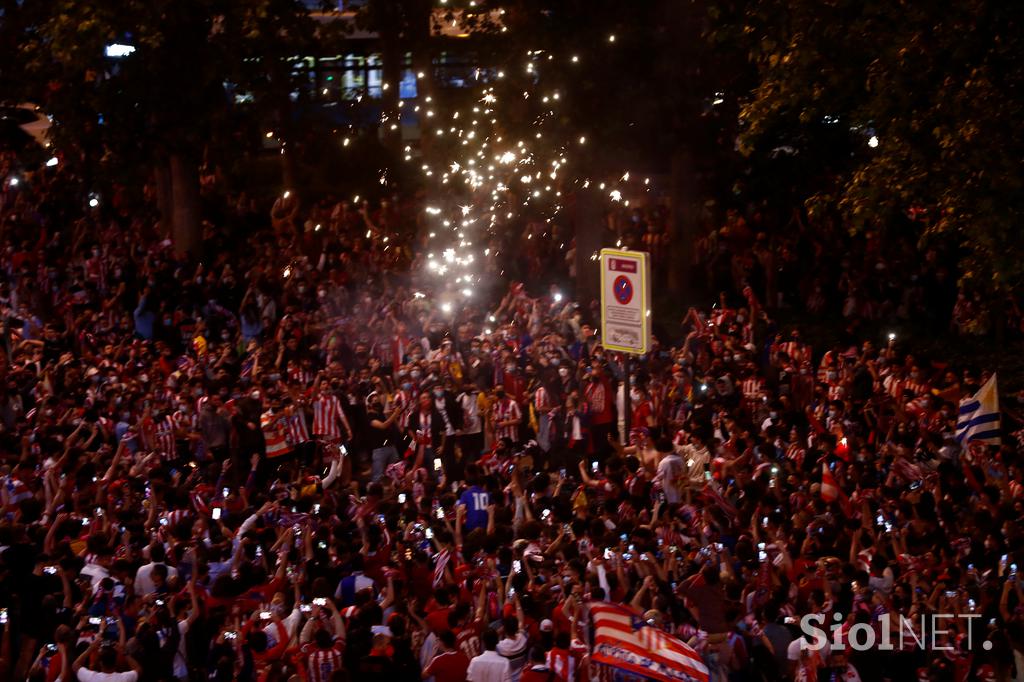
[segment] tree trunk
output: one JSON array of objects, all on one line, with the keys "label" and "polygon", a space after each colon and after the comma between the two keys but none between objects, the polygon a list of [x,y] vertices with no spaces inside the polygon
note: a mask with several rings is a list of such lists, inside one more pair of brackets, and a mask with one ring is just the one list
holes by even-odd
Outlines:
[{"label": "tree trunk", "polygon": [[[404,57],[400,37],[400,22],[401,12],[396,0],[389,0],[385,5],[385,15],[387,19],[380,27],[380,35],[382,58],[382,87],[387,86],[382,91],[382,106],[383,122],[380,128],[381,141],[389,151],[396,153],[400,152],[401,136],[401,127],[398,119],[401,81],[404,62]],[[396,126],[393,130],[392,125]]]},{"label": "tree trunk", "polygon": [[[413,0],[410,4],[410,29],[409,42],[412,54],[412,67],[416,75],[417,101],[419,108],[417,115],[420,140],[420,149],[425,161],[429,164],[434,139],[432,121],[426,115],[427,110],[437,105],[433,66],[433,53],[431,45],[433,3],[429,0]],[[432,101],[427,101],[428,96]]]},{"label": "tree trunk", "polygon": [[162,159],[154,166],[154,180],[156,192],[157,207],[160,215],[159,228],[161,235],[166,238],[171,238],[173,234],[174,217],[173,212],[173,199],[170,167],[168,162]]},{"label": "tree trunk", "polygon": [[695,237],[698,207],[697,196],[697,176],[689,150],[683,147],[678,147],[672,152],[671,163],[670,194],[671,210],[671,231],[668,274],[668,290],[674,300],[683,303],[690,294],[690,280],[692,267],[693,245]]},{"label": "tree trunk", "polygon": [[291,118],[291,99],[286,96],[280,104],[278,109],[279,125],[279,133],[282,144],[281,156],[282,164],[282,185],[285,190],[295,192],[302,197],[302,188],[297,184],[296,149],[297,143],[295,139]]},{"label": "tree trunk", "polygon": [[172,154],[170,160],[170,174],[173,203],[173,241],[176,255],[195,255],[199,249],[201,238],[199,187],[199,176],[197,164],[189,158],[179,154]]},{"label": "tree trunk", "polygon": [[[576,280],[576,299],[585,310],[589,311],[591,302],[599,298],[599,268],[597,262],[591,260],[591,256],[601,248],[601,238],[603,230],[603,212],[601,208],[601,196],[592,188],[580,189],[576,194],[575,221],[576,251],[575,256]],[[595,324],[599,321],[594,319]]]}]

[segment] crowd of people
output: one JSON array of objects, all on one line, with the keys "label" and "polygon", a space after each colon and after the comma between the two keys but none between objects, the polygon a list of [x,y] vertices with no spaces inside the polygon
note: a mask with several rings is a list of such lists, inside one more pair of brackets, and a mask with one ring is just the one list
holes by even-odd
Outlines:
[{"label": "crowd of people", "polygon": [[[303,205],[287,196],[266,212],[245,196],[211,202],[202,258],[179,258],[145,213],[59,200],[65,178],[59,168],[4,185],[0,196],[3,344],[0,378],[0,503],[0,655],[4,679],[133,682],[137,680],[363,680],[382,673],[394,680],[576,682],[611,674],[592,662],[587,608],[598,601],[625,605],[641,623],[689,643],[716,680],[1024,680],[1024,591],[1020,582],[1024,480],[1017,442],[960,444],[955,437],[958,402],[988,380],[987,372],[920,357],[891,337],[814,349],[773,315],[793,292],[783,279],[751,286],[738,274],[714,308],[688,310],[671,335],[631,362],[604,348],[589,304],[515,281],[445,310],[437,284],[415,267],[425,247],[417,202]],[[879,635],[866,651],[850,645],[859,625]],[[811,646],[807,616],[828,633],[825,647]],[[891,651],[879,646],[885,631],[896,641]]]}]

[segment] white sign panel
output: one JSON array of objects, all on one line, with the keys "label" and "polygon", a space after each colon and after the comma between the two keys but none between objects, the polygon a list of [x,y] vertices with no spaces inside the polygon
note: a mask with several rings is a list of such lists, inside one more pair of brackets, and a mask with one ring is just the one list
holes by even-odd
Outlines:
[{"label": "white sign panel", "polygon": [[648,253],[643,252],[602,249],[600,256],[601,278],[601,321],[602,345],[609,350],[643,355],[648,350],[650,335],[650,278]]}]

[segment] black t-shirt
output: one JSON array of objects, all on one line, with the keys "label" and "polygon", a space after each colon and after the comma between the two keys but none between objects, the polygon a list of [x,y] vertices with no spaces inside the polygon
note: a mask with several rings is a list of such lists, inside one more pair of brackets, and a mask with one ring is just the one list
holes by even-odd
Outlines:
[{"label": "black t-shirt", "polygon": [[399,445],[399,433],[393,424],[384,429],[376,428],[372,426],[372,421],[386,422],[387,418],[381,409],[374,409],[367,412],[367,419],[370,427],[367,431],[367,444],[370,449],[377,449],[391,445],[397,449]]}]

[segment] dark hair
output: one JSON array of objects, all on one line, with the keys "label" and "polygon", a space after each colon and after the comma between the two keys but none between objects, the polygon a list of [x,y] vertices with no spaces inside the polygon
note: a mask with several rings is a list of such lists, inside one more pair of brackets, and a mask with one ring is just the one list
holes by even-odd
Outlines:
[{"label": "dark hair", "polygon": [[264,631],[256,629],[250,632],[247,636],[246,642],[254,652],[259,653],[266,651],[268,644],[268,636]]},{"label": "dark hair", "polygon": [[444,630],[438,635],[438,639],[449,649],[454,649],[457,642],[456,634],[451,630]]},{"label": "dark hair", "polygon": [[328,630],[321,628],[316,633],[314,637],[316,646],[321,649],[329,649],[333,644],[334,638]]},{"label": "dark hair", "polygon": [[492,628],[488,628],[481,634],[481,640],[485,650],[492,651],[496,650],[499,639],[497,631]]},{"label": "dark hair", "polygon": [[100,651],[100,665],[104,670],[114,668],[117,661],[117,650],[112,646],[103,646]]},{"label": "dark hair", "polygon": [[512,637],[519,631],[519,625],[518,618],[514,615],[503,618],[502,626],[507,637]]}]

